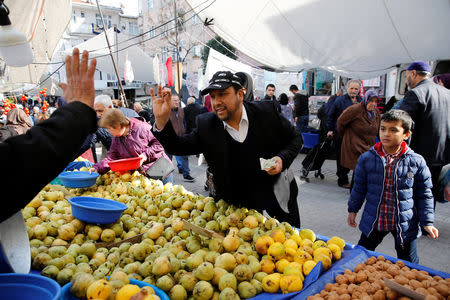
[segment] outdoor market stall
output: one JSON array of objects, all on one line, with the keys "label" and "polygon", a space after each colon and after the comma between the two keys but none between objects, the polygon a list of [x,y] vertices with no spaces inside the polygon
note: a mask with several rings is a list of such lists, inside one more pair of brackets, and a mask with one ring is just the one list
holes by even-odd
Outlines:
[{"label": "outdoor market stall", "polygon": [[[191,294],[196,299],[212,299],[222,294],[230,299],[246,298],[263,299],[305,299],[331,287],[327,285],[338,281],[341,286],[341,278],[363,262],[368,269],[376,265],[368,260],[371,256],[382,256],[401,272],[410,272],[397,259],[346,243],[338,237],[329,238],[315,234],[312,230],[293,228],[287,223],[265,218],[256,211],[230,206],[222,200],[216,202],[213,198],[193,194],[180,185],[164,184],[160,181],[148,179],[136,172],[110,172],[103,175],[85,174],[90,162],[77,161],[68,166],[67,171],[40,192],[22,211],[26,224],[31,247],[32,272],[51,278],[63,286],[61,299],[82,299],[95,293],[107,300],[110,294],[115,294],[115,299],[129,299],[135,293],[148,293],[142,286],[151,286],[162,300],[166,294],[172,299],[186,299]],[[79,211],[85,204],[75,202],[97,198],[109,199],[119,207],[118,221],[104,220],[102,216],[82,215]],[[448,288],[450,274],[405,262],[403,263],[412,270],[427,271],[414,277],[432,288],[443,297],[447,297],[444,286]],[[369,290],[366,294],[388,293],[389,289],[381,284],[378,290]],[[368,272],[354,269],[355,281],[357,274]],[[108,211],[101,209],[102,215]]]}]

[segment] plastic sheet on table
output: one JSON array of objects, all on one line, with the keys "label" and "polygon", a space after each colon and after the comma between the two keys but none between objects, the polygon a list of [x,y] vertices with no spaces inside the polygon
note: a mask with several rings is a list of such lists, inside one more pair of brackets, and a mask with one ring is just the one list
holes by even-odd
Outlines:
[{"label": "plastic sheet on table", "polygon": [[[337,275],[343,274],[346,269],[353,270],[356,265],[365,261],[368,257],[382,255],[388,260],[395,262],[399,260],[399,259],[380,253],[371,251],[359,246],[355,246],[354,249],[348,251],[344,251],[345,257],[333,264],[331,268],[327,271],[316,281],[308,287],[305,288],[289,299],[302,300],[306,300],[310,296],[321,292],[327,283],[334,283]],[[402,260],[405,264],[407,266],[414,269],[427,271],[430,275],[434,276],[437,275],[443,278],[450,278],[450,274],[420,265],[415,264]]]}]

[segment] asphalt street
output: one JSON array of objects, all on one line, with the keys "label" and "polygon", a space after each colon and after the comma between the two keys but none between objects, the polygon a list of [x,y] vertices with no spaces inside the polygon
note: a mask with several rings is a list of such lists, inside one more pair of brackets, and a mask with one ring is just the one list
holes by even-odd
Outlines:
[{"label": "asphalt street", "polygon": [[[325,179],[315,178],[313,172],[309,173],[310,183],[297,178],[301,175],[301,162],[306,154],[299,154],[292,165],[299,187],[298,199],[302,227],[311,229],[319,234],[327,236],[338,235],[354,245],[359,241],[360,231],[347,225],[347,203],[349,196],[349,190],[337,186],[336,165],[335,160],[326,160],[322,168]],[[450,203],[437,203],[435,219],[435,225],[439,230],[439,237],[436,241],[425,236],[418,239],[418,251],[421,264],[432,268],[450,273],[450,217]],[[206,165],[197,166],[198,158],[195,156],[190,156],[190,163],[191,175],[195,178],[195,182],[185,182],[181,174],[175,171],[174,176],[175,184],[182,184],[187,189],[195,193],[209,195],[204,189],[206,174]],[[393,237],[389,234],[375,251],[387,254],[387,255],[396,256]],[[360,213],[357,219],[359,223]],[[174,157],[173,162],[177,164]]]}]

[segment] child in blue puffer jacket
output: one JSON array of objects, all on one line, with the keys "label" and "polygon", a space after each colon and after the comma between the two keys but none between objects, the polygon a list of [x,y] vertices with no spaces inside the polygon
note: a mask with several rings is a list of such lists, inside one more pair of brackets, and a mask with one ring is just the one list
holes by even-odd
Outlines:
[{"label": "child in blue puffer jacket", "polygon": [[412,119],[406,112],[399,110],[391,110],[381,116],[380,135],[380,142],[376,144],[359,158],[355,171],[354,184],[348,204],[348,224],[352,227],[356,227],[356,215],[366,199],[366,202],[359,227],[362,233],[358,244],[369,250],[374,250],[382,241],[385,236],[390,233],[394,236],[397,257],[418,264],[419,260],[417,253],[417,239],[421,234],[420,226],[427,231],[430,237],[436,239],[439,231],[433,226],[434,220],[434,205],[433,201],[431,175],[423,157],[408,147],[405,141],[409,138],[411,131]]}]

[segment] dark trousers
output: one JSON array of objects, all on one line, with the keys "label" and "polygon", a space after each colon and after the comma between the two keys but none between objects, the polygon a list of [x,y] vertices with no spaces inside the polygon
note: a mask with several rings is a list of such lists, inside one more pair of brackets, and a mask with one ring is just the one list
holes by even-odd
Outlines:
[{"label": "dark trousers", "polygon": [[278,221],[282,222],[284,221],[297,228],[300,228],[301,225],[300,216],[297,200],[298,190],[297,184],[295,180],[293,180],[290,185],[290,199],[288,203],[288,207],[289,213],[287,213],[281,208],[276,199],[267,204],[268,208],[265,208],[266,212],[272,217],[275,217]]},{"label": "dark trousers", "polygon": [[440,185],[438,180],[440,174],[442,170],[442,166],[432,166],[430,167],[429,167],[432,178],[432,183],[433,185],[432,192],[434,199],[434,209],[436,206],[436,201],[443,202],[444,197],[443,196],[443,192],[444,191],[440,190]]},{"label": "dark trousers", "polygon": [[352,190],[354,185],[354,180],[355,170],[353,170],[352,173],[351,181],[350,186],[350,194]]},{"label": "dark trousers", "polygon": [[380,231],[373,229],[373,230],[368,237],[362,233],[359,241],[358,245],[362,246],[369,250],[374,251],[376,248],[382,241],[386,235],[390,233],[394,236],[395,244],[395,248],[397,253],[397,257],[404,260],[409,261],[416,264],[419,264],[419,258],[417,252],[417,238],[408,243],[403,243],[403,246],[397,242],[397,234],[396,230],[388,232]]},{"label": "dark trousers", "polygon": [[296,125],[297,125],[297,130],[299,133],[303,133],[311,131],[309,129],[308,123],[309,125],[309,115],[304,115],[298,117]]},{"label": "dark trousers", "polygon": [[336,174],[338,177],[338,185],[342,185],[350,183],[349,182],[348,177],[349,169],[342,166],[341,165],[341,151],[342,139],[336,136],[335,137],[336,157],[336,164],[337,170]]},{"label": "dark trousers", "polygon": [[[184,178],[185,177],[189,175],[190,175],[189,163],[189,159],[188,156],[175,156],[177,163],[177,167],[182,173]],[[171,161],[172,159],[173,155],[165,153],[168,155],[168,156]]]}]

